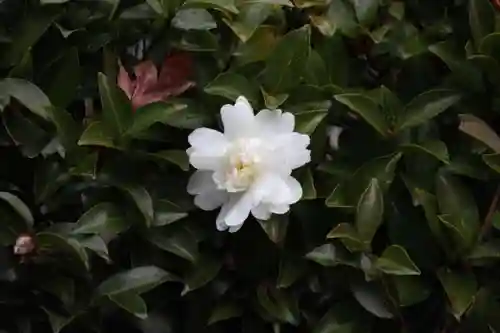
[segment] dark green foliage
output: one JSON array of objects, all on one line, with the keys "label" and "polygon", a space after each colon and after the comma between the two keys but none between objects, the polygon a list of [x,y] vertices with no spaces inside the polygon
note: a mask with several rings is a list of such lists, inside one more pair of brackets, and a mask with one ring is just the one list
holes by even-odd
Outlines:
[{"label": "dark green foliage", "polygon": [[[500,6],[497,0],[151,0],[0,0],[0,244],[0,331],[18,333],[44,332],[245,333],[380,333],[500,333],[500,136]],[[304,188],[303,199],[286,214],[263,222],[250,218],[236,234],[218,232],[215,227],[216,213],[197,210],[185,189],[190,170],[185,152],[189,131],[202,126],[219,127],[218,109],[243,94],[258,109],[279,107],[296,115],[296,130],[311,135],[312,162],[295,173]],[[176,69],[166,100],[131,101],[117,83],[121,65],[131,73],[136,65],[150,59],[159,72]],[[337,146],[329,144],[330,125],[343,127]]]}]

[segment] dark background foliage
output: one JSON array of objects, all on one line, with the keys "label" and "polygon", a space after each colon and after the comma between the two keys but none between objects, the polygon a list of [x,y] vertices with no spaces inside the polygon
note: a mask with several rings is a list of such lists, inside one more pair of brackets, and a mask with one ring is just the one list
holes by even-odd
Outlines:
[{"label": "dark background foliage", "polygon": [[[500,45],[498,1],[469,0],[0,0],[0,154],[0,330],[7,332],[230,332],[317,333],[412,332],[500,332],[500,269],[500,215],[498,209],[500,160],[500,138],[495,133],[500,121]],[[244,94],[256,109],[279,107],[296,115],[297,130],[311,135],[312,162],[296,172],[304,189],[303,199],[286,215],[260,222],[250,218],[236,234],[216,232],[215,213],[198,211],[185,189],[190,170],[185,152],[189,131],[200,126],[219,127],[218,108]],[[190,89],[170,94],[168,99],[134,109],[116,82],[120,63],[130,72],[141,61],[151,60],[158,66],[177,55],[190,64],[180,76],[196,85]],[[328,144],[331,126],[342,127],[338,147]]]}]

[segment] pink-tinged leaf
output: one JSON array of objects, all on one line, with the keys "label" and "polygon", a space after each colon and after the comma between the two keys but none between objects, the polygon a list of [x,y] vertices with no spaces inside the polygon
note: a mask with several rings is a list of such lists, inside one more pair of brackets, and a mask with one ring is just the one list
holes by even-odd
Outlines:
[{"label": "pink-tinged leaf", "polygon": [[137,96],[142,95],[146,93],[152,89],[157,86],[158,80],[158,72],[153,62],[148,60],[149,61],[142,62],[134,67],[134,71],[136,78],[135,83],[136,81],[136,88],[134,93],[134,97]]},{"label": "pink-tinged leaf", "polygon": [[135,88],[135,82],[131,80],[129,75],[125,68],[124,67],[120,65],[120,68],[118,76],[118,85],[126,94],[129,99],[131,99],[133,95]]},{"label": "pink-tinged leaf", "polygon": [[140,107],[154,102],[165,101],[170,97],[179,95],[195,85],[191,78],[193,75],[193,65],[191,57],[186,53],[178,53],[173,55],[166,57],[159,74],[157,69],[153,62],[149,60],[138,64],[134,68],[135,79],[131,81],[130,77],[124,68],[120,66],[120,71],[118,79],[118,84],[131,100],[134,110]]},{"label": "pink-tinged leaf", "polygon": [[176,96],[181,94],[188,89],[195,85],[191,79],[193,75],[193,65],[192,58],[186,53],[177,53],[166,58],[164,62],[159,76],[157,90],[162,91],[165,97]]}]

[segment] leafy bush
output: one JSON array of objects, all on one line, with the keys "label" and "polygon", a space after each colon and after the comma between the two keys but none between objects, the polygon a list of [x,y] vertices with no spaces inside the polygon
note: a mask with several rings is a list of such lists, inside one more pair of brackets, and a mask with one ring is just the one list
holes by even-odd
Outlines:
[{"label": "leafy bush", "polygon": [[[500,65],[499,2],[486,0],[110,0],[0,0],[0,139],[2,155],[0,193],[0,291],[1,329],[6,332],[272,332],[353,333],[376,332],[500,332],[499,310],[500,198],[500,139],[495,132],[500,123]],[[311,162],[293,172],[303,187],[302,199],[287,212],[261,221],[250,216],[238,232],[221,232],[216,229],[217,211],[200,211],[185,188],[193,169],[186,154],[189,133],[200,127],[220,129],[220,107],[233,102],[244,95],[256,110],[278,108],[294,114],[296,131],[310,136]]]}]

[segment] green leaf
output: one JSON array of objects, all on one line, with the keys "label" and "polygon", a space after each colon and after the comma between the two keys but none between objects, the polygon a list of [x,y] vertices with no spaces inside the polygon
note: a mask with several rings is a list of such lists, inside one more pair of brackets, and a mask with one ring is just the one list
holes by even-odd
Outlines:
[{"label": "green leaf", "polygon": [[[311,15],[312,24],[324,35],[330,37],[334,35],[338,31],[347,36],[354,37],[358,31],[358,26],[353,8],[343,0],[331,0],[328,8],[325,14],[321,15]],[[325,2],[320,0],[318,1]]]},{"label": "green leaf", "polygon": [[42,310],[47,314],[51,328],[53,333],[57,333],[61,332],[61,330],[71,323],[74,318],[72,317],[66,317],[52,311],[51,311],[44,307],[42,307]]},{"label": "green leaf", "polygon": [[338,263],[336,259],[336,250],[334,245],[327,243],[315,248],[310,252],[305,255],[305,259],[306,258],[315,262],[323,266],[329,267],[330,266],[336,266]]},{"label": "green leaf", "polygon": [[141,294],[154,288],[165,282],[179,280],[175,276],[155,266],[144,266],[142,267],[138,267],[111,276],[102,282],[98,287],[96,291],[98,296],[112,296],[127,292],[132,292],[137,294]]},{"label": "green leaf", "polygon": [[112,134],[106,126],[102,121],[92,121],[85,129],[78,141],[78,146],[100,146],[110,148],[114,148],[116,147],[114,143]]},{"label": "green leaf", "polygon": [[455,104],[460,100],[460,95],[451,90],[430,90],[417,96],[407,104],[404,112],[398,120],[398,123],[396,127],[396,131],[400,131],[404,129],[420,125],[440,114]]},{"label": "green leaf", "polygon": [[8,192],[0,192],[0,199],[4,201],[21,217],[22,217],[26,224],[29,228],[33,227],[34,219],[30,209],[28,207],[23,201],[16,196]]},{"label": "green leaf", "polygon": [[306,168],[304,171],[300,180],[303,190],[303,194],[301,200],[313,200],[317,198],[317,192],[314,183],[314,179],[313,174],[310,168]]},{"label": "green leaf", "polygon": [[479,45],[485,36],[495,31],[495,13],[493,8],[488,0],[470,0],[469,3],[469,22],[472,36],[476,45],[479,46]]},{"label": "green leaf", "polygon": [[232,20],[224,19],[224,21],[232,30],[238,37],[242,42],[247,42],[252,36],[257,29],[268,17],[271,13],[273,9],[273,5],[266,3],[252,3],[244,2],[243,6],[239,7],[239,15]]},{"label": "green leaf", "polygon": [[112,262],[109,256],[107,245],[101,237],[95,235],[93,236],[87,237],[79,240],[80,244],[84,247],[91,251],[92,251],[103,259],[108,263]]},{"label": "green leaf", "polygon": [[327,235],[327,239],[340,239],[345,247],[352,252],[365,250],[367,246],[360,238],[355,228],[351,224],[345,223],[340,223],[330,231]]},{"label": "green leaf", "polygon": [[383,192],[387,190],[392,183],[394,177],[394,173],[402,154],[400,153],[390,155],[379,157],[369,161],[364,164],[349,177],[347,181],[340,182],[326,199],[326,205],[329,207],[338,207],[353,208],[357,206],[359,198],[369,185],[372,179],[377,179]]},{"label": "green leaf", "polygon": [[287,291],[273,288],[267,288],[261,285],[257,289],[257,299],[260,306],[271,316],[282,322],[297,326],[299,323],[300,315],[296,298],[292,297],[285,292]]},{"label": "green leaf", "polygon": [[13,42],[9,44],[7,48],[2,51],[2,56],[0,62],[1,63],[8,67],[16,64],[28,54],[34,45],[46,31],[56,18],[58,14],[50,14],[46,12],[42,14],[40,11],[35,11],[31,10],[25,14],[28,14],[23,19],[18,21],[19,23],[11,37]]},{"label": "green leaf", "polygon": [[242,308],[238,305],[234,303],[221,303],[223,304],[218,304],[212,312],[208,321],[208,326],[216,323],[222,321],[234,318],[239,317],[243,314]]},{"label": "green leaf", "polygon": [[191,262],[196,262],[198,258],[198,245],[195,237],[185,229],[180,229],[172,231],[168,228],[152,228],[148,234],[148,240],[159,248],[174,254]]},{"label": "green leaf", "polygon": [[207,284],[215,278],[219,272],[222,266],[221,260],[214,258],[205,256],[200,258],[192,267],[188,273],[184,280],[185,286],[181,293],[181,297],[182,296]]},{"label": "green leaf", "polygon": [[410,306],[419,303],[423,301],[429,297],[431,293],[430,289],[425,285],[423,283],[419,277],[413,276],[394,276],[393,279],[394,285],[397,292],[400,306]]},{"label": "green leaf", "polygon": [[143,215],[145,224],[148,227],[150,227],[154,218],[154,213],[153,202],[151,197],[148,191],[143,187],[131,184],[115,183],[114,185],[123,190],[134,203],[141,214]]},{"label": "green leaf", "polygon": [[186,6],[199,6],[217,9],[221,10],[225,10],[234,13],[238,13],[238,9],[236,7],[235,0],[188,0],[184,2]]},{"label": "green leaf", "polygon": [[307,25],[299,29],[294,30],[286,34],[275,47],[271,55],[267,58],[265,70],[263,74],[263,80],[266,91],[273,95],[284,92],[294,87],[300,82],[300,76],[296,74],[302,72],[303,68],[303,64],[307,61],[310,47],[310,29]]},{"label": "green leaf", "polygon": [[70,151],[76,147],[82,131],[80,127],[69,112],[55,107],[52,107],[48,109],[52,121],[56,127],[58,136],[61,143],[66,151]]},{"label": "green leaf", "polygon": [[433,156],[447,165],[449,162],[449,156],[447,147],[445,143],[439,140],[429,140],[420,143],[414,144],[403,144],[401,147],[403,150],[414,151],[414,150],[421,151],[428,154]]},{"label": "green leaf", "polygon": [[438,277],[449,299],[454,316],[458,319],[462,316],[472,303],[477,290],[477,283],[473,274],[469,272],[462,272],[454,271],[448,268],[443,268],[438,271]]},{"label": "green leaf", "polygon": [[167,161],[172,164],[177,165],[181,170],[185,171],[189,171],[189,161],[188,156],[185,150],[166,150],[160,151],[155,153],[149,154],[153,158],[162,160]]},{"label": "green leaf", "polygon": [[66,238],[62,235],[50,232],[42,232],[37,234],[37,242],[39,247],[52,253],[60,253],[67,256],[72,260],[75,261],[80,269],[87,270],[89,269],[89,262],[87,254],[81,245],[77,240],[70,238]]},{"label": "green leaf", "polygon": [[188,100],[181,100],[173,100],[167,103],[163,102],[152,103],[137,109],[133,117],[132,124],[126,134],[133,136],[147,129],[156,123],[161,123],[175,127],[193,129],[203,126],[209,121],[210,115],[198,105],[192,101]]},{"label": "green leaf", "polygon": [[276,284],[277,288],[288,288],[293,284],[307,272],[307,268],[306,261],[301,258],[291,257],[286,257],[281,260],[279,270],[279,275]]},{"label": "green leaf", "polygon": [[182,9],[177,12],[175,16],[172,20],[172,25],[178,29],[185,30],[209,30],[217,28],[217,25],[211,14],[207,10],[200,8],[193,8],[189,9]]},{"label": "green leaf", "polygon": [[259,90],[256,84],[243,76],[233,72],[226,72],[219,75],[204,88],[204,92],[211,95],[215,95],[224,97],[234,102],[239,96],[244,96],[251,102],[256,103],[258,100]]},{"label": "green leaf", "polygon": [[371,241],[383,221],[384,205],[383,195],[377,179],[372,179],[369,185],[359,199],[356,211],[356,228],[361,239],[366,243],[371,243]]},{"label": "green leaf", "polygon": [[345,105],[358,114],[367,122],[378,132],[383,136],[387,136],[389,132],[389,126],[385,117],[379,107],[374,101],[367,97],[361,94],[353,93],[343,94],[334,96],[336,100]]},{"label": "green leaf", "polygon": [[312,108],[309,110],[295,113],[295,120],[296,124],[295,127],[295,131],[303,134],[312,135],[318,126],[323,120],[327,115],[330,104],[326,102],[319,102],[315,108],[312,103],[308,103]]},{"label": "green leaf", "polygon": [[264,231],[272,242],[276,244],[282,244],[286,237],[288,226],[289,221],[288,216],[284,215],[279,215],[273,214],[270,219],[266,220],[258,220],[259,223]]},{"label": "green leaf", "polygon": [[132,292],[124,292],[117,294],[109,295],[110,300],[112,301],[120,307],[128,312],[141,319],[147,318],[147,308],[146,304],[142,298],[138,295]]},{"label": "green leaf", "polygon": [[484,163],[490,167],[490,168],[498,173],[500,173],[500,154],[494,153],[496,154],[485,154],[482,156]]},{"label": "green leaf", "polygon": [[167,17],[169,14],[169,9],[171,8],[168,0],[146,0],[147,4],[158,14],[164,16],[162,17]]},{"label": "green leaf", "polygon": [[169,201],[164,199],[160,199],[154,203],[155,213],[154,221],[153,222],[153,226],[158,227],[167,225],[175,222],[184,218],[188,215],[187,212],[177,205]]},{"label": "green leaf", "polygon": [[479,232],[480,222],[478,210],[474,198],[465,186],[461,183],[457,177],[441,172],[436,176],[436,194],[438,201],[440,211],[444,216],[446,221],[450,223],[459,233],[465,243],[459,242],[466,248],[470,248],[476,240]]},{"label": "green leaf", "polygon": [[25,116],[20,112],[10,110],[3,113],[3,122],[8,134],[12,139],[20,148],[23,154],[24,155],[29,158],[33,158],[39,155],[50,142],[50,135],[36,123],[31,117]]},{"label": "green leaf", "polygon": [[78,52],[77,48],[72,48],[66,52],[50,66],[46,70],[45,79],[48,83],[48,86],[46,90],[47,95],[54,106],[58,108],[66,108],[74,98],[80,81],[80,68]]},{"label": "green leaf", "polygon": [[52,106],[51,102],[41,89],[30,82],[22,79],[12,78],[6,78],[0,81],[0,90],[4,94],[8,95],[17,100],[33,113],[47,120],[49,119],[49,115],[47,109]]},{"label": "green leaf", "polygon": [[420,275],[420,270],[410,258],[406,250],[402,247],[398,245],[392,245],[385,249],[381,256],[376,260],[375,265],[379,270],[387,274],[394,275]]},{"label": "green leaf", "polygon": [[376,17],[379,6],[379,0],[354,0],[353,3],[357,18],[361,25],[367,25],[372,23]]},{"label": "green leaf", "polygon": [[460,124],[459,129],[463,132],[476,139],[483,143],[497,153],[500,153],[500,138],[497,134],[489,125],[479,118],[473,115],[469,114],[460,114]]},{"label": "green leaf", "polygon": [[109,129],[114,138],[119,138],[123,135],[130,125],[133,113],[131,105],[124,92],[119,88],[107,76],[102,73],[98,73],[98,80],[99,92],[102,106],[103,122],[107,130]]},{"label": "green leaf", "polygon": [[386,301],[381,291],[372,283],[365,283],[359,284],[352,285],[352,291],[355,298],[364,309],[376,316],[380,318],[388,319],[394,316],[390,310]]}]

